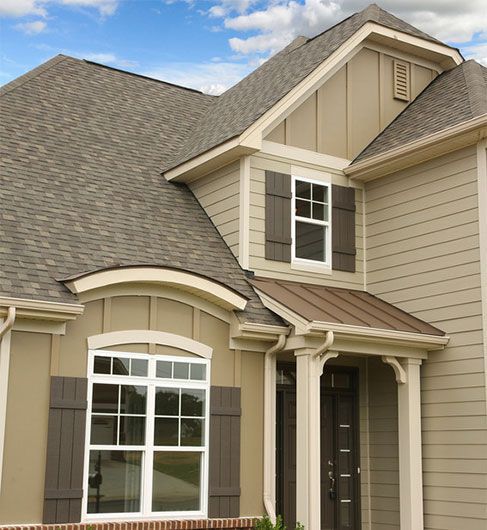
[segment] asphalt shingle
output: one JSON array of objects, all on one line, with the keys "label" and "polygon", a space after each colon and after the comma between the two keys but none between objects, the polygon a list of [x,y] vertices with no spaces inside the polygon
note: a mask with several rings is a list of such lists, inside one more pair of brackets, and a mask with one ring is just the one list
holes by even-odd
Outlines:
[{"label": "asphalt shingle", "polygon": [[424,89],[422,93],[379,135],[355,158],[354,163],[362,161],[371,157],[439,132],[487,113],[487,69],[474,61],[469,60],[440,75]]},{"label": "asphalt shingle", "polygon": [[1,89],[0,110],[0,294],[6,296],[53,301],[72,302],[76,299],[58,279],[107,267],[145,264],[176,267],[208,276],[224,283],[251,298],[242,319],[272,324],[281,322],[265,308],[248,284],[244,273],[203,209],[186,186],[167,182],[160,174],[160,168],[174,153],[188,136],[195,124],[213,102],[213,98],[194,91],[63,56],[59,56]]},{"label": "asphalt shingle", "polygon": [[221,95],[201,118],[195,126],[194,132],[162,169],[166,171],[242,133],[297,85],[368,21],[424,39],[438,43],[434,38],[383,10],[379,6],[372,4],[312,39],[299,38],[289,46],[274,56],[244,79]]}]

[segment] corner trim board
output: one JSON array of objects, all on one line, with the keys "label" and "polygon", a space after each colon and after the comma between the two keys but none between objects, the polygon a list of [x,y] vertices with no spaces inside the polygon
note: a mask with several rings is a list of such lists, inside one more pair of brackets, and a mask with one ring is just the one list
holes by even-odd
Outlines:
[{"label": "corner trim board", "polygon": [[165,332],[148,330],[126,330],[111,332],[87,337],[88,349],[93,350],[125,344],[155,344],[172,347],[186,351],[207,359],[212,359],[213,348],[189,338],[174,334]]}]

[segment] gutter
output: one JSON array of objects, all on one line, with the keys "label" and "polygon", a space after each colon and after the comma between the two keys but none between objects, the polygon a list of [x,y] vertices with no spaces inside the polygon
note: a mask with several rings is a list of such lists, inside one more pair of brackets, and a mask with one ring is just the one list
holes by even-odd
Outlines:
[{"label": "gutter", "polygon": [[[376,155],[364,160],[352,164],[343,170],[346,175],[352,179],[364,181],[372,180],[386,174],[432,158],[443,154],[441,148],[447,152],[452,146],[442,144],[449,141],[455,142],[455,150],[479,141],[485,137],[487,132],[481,129],[487,125],[487,113],[461,123],[398,147]],[[404,166],[404,160],[408,157],[415,157]],[[461,137],[466,137],[462,142]]]},{"label": "gutter", "polygon": [[272,522],[275,523],[276,519],[275,502],[276,504],[275,479],[275,474],[276,426],[276,355],[284,349],[288,332],[280,334],[276,343],[265,352],[264,364],[264,471],[263,500],[266,511]]},{"label": "gutter", "polygon": [[7,406],[8,382],[9,374],[10,352],[10,332],[15,322],[16,314],[16,309],[13,305],[8,308],[7,316],[0,328],[0,492],[2,483],[3,459]]}]

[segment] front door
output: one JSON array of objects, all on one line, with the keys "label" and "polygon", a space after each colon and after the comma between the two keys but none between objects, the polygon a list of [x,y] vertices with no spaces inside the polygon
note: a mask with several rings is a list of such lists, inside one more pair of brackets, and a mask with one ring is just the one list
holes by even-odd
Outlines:
[{"label": "front door", "polygon": [[[322,503],[321,510],[322,530],[360,530],[358,429],[356,371],[333,366],[322,378],[321,403],[321,495]],[[277,426],[277,511],[282,514],[288,528],[293,529],[296,522],[296,398],[294,366],[289,365],[278,366]]]}]

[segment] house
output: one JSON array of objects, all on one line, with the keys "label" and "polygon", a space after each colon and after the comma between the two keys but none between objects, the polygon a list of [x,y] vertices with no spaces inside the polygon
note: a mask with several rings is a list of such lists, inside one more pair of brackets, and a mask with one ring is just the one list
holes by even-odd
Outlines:
[{"label": "house", "polygon": [[373,4],[313,38],[298,38],[219,98],[67,56],[58,56],[1,88],[0,261],[0,524],[9,527],[92,528],[251,528],[257,516],[283,514],[290,529],[297,520],[308,530],[485,529],[487,520],[487,396],[486,373],[487,317],[487,69]]}]

